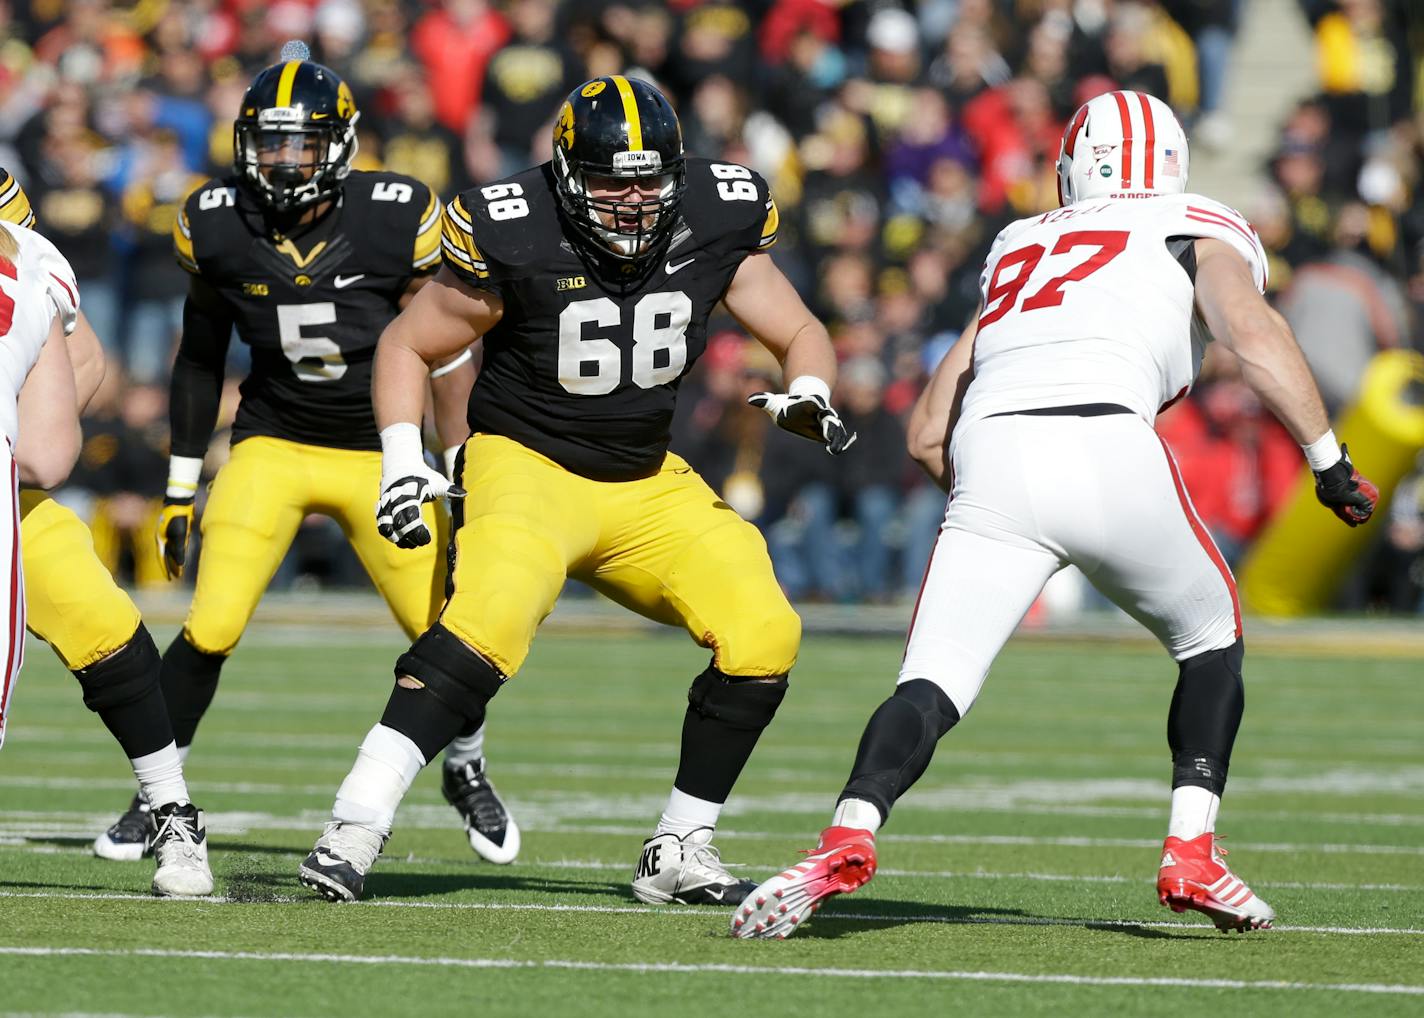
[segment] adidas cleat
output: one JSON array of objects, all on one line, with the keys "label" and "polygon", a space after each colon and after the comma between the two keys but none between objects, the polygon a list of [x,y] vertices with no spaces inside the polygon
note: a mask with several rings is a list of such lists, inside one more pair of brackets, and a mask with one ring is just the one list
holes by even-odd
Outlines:
[{"label": "adidas cleat", "polygon": [[1205,913],[1222,932],[1269,929],[1275,918],[1275,912],[1225,865],[1223,858],[1227,853],[1216,845],[1216,836],[1210,831],[1188,841],[1170,836],[1165,840],[1157,883],[1159,901],[1179,914],[1189,909]]},{"label": "adidas cleat", "polygon": [[201,810],[189,802],[165,804],[149,814],[152,826],[151,845],[157,865],[152,884],[153,893],[161,897],[183,897],[206,896],[213,892],[214,882],[208,860],[204,816]]},{"label": "adidas cleat", "polygon": [[767,938],[784,939],[803,925],[819,908],[826,899],[838,894],[853,892],[866,884],[874,875],[877,867],[874,834],[867,830],[844,827],[829,827],[822,832],[818,846],[804,861],[762,883],[738,905],[732,917],[731,934],[738,938]]},{"label": "adidas cleat", "polygon": [[361,897],[365,878],[381,853],[386,838],[359,824],[332,821],[328,823],[313,849],[298,869],[299,881],[332,902],[351,902]]}]

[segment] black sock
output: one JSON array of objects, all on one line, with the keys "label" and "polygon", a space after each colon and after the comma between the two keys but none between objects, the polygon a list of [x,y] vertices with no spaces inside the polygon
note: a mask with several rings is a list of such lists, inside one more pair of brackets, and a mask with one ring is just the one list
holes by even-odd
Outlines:
[{"label": "black sock", "polygon": [[[427,763],[435,759],[457,734],[472,733],[478,725],[471,726],[471,719],[451,707],[427,688],[411,689],[396,683],[391,693],[380,723],[406,736],[417,746]],[[480,707],[481,718],[485,711]]]},{"label": "black sock", "polygon": [[765,728],[771,721],[788,688],[787,676],[758,677],[725,675],[712,665],[692,683],[682,731],[679,765],[673,787],[688,795],[714,803],[725,802]]},{"label": "black sock", "polygon": [[163,657],[160,677],[163,695],[171,719],[174,737],[179,747],[189,746],[200,721],[212,702],[226,655],[202,653],[188,642],[185,635],[181,632],[170,645]]},{"label": "black sock", "polygon": [[878,707],[865,728],[849,780],[839,798],[854,798],[868,801],[877,806],[884,822],[894,803],[924,772],[930,763],[937,741],[957,723],[960,716],[952,701],[937,684],[925,679],[915,679],[898,685],[893,695]]},{"label": "black sock", "polygon": [[1173,761],[1172,787],[1193,786],[1205,788],[1219,796],[1223,794],[1234,743],[1244,712],[1244,684],[1242,680],[1244,645],[1239,639],[1229,647],[1204,653],[1179,663],[1179,678],[1169,711],[1168,739]]}]

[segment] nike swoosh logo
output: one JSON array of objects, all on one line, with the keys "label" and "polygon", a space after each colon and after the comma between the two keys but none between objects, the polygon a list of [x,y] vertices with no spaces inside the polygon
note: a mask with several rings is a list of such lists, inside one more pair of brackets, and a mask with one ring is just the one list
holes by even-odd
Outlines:
[{"label": "nike swoosh logo", "polygon": [[719,902],[723,901],[725,893],[725,889],[721,889],[713,890],[709,888],[704,890],[704,893],[708,896]]},{"label": "nike swoosh logo", "polygon": [[362,279],[365,278],[365,274],[357,274],[357,275],[346,277],[339,275],[335,276],[333,281],[336,288],[341,289],[353,284]]},{"label": "nike swoosh logo", "polygon": [[345,861],[336,857],[331,856],[323,852],[319,852],[315,854],[316,860],[320,865],[330,867],[345,865]]},{"label": "nike swoosh logo", "polygon": [[668,261],[665,266],[665,273],[670,276],[689,264],[695,261],[695,257],[691,257],[679,263],[674,264],[672,261]]}]

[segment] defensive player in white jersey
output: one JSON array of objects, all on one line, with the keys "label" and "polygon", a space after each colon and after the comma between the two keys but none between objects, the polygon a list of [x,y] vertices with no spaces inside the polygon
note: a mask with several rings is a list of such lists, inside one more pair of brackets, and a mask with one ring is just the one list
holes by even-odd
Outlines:
[{"label": "defensive player in white jersey", "polygon": [[[25,630],[25,603],[20,548],[19,488],[22,480],[28,484],[56,484],[67,475],[79,452],[79,433],[73,374],[63,336],[74,328],[78,313],[78,289],[70,266],[49,241],[22,227],[0,220],[0,431],[5,439],[0,448],[0,471],[8,481],[8,493],[0,498],[0,577],[9,578],[5,606],[0,609],[0,653],[4,654],[0,683],[0,746],[3,742],[12,691],[23,661]],[[56,401],[67,413],[58,420],[63,426],[40,442],[31,441],[20,448],[21,390],[32,373],[37,384],[28,391]]]},{"label": "defensive player in white jersey", "polygon": [[1173,767],[1170,823],[1159,870],[1158,898],[1174,910],[1204,911],[1223,931],[1270,927],[1275,912],[1224,865],[1213,828],[1243,707],[1241,619],[1233,576],[1193,509],[1172,456],[1152,429],[1157,413],[1189,390],[1213,335],[1239,357],[1244,379],[1298,441],[1316,475],[1318,497],[1351,527],[1367,521],[1378,497],[1332,434],[1315,383],[1287,325],[1263,300],[1267,262],[1253,230],[1233,209],[1185,191],[1188,162],[1186,137],[1167,105],[1143,93],[1115,91],[1079,108],[1064,136],[1058,166],[1061,209],[1013,223],[997,237],[983,269],[981,314],[940,366],[911,417],[910,453],[952,495],[913,617],[896,692],[872,714],[830,826],[809,858],[763,883],[734,912],[731,932],[740,937],[785,937],[830,895],[854,890],[874,876],[875,835],[894,803],[926,770],[937,741],[969,711],[997,654],[1052,574],[1071,563],[1160,640],[1180,667],[1167,724]]}]

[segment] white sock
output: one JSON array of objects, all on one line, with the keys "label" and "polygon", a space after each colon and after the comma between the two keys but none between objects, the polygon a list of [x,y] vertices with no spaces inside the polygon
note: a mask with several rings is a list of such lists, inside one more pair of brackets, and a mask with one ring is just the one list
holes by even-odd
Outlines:
[{"label": "white sock", "polygon": [[715,828],[724,804],[711,802],[689,795],[674,788],[670,794],[668,802],[654,832],[654,836],[670,833],[682,838],[700,828]]},{"label": "white sock", "polygon": [[191,744],[177,747],[177,752],[180,760],[185,766],[191,749]]},{"label": "white sock", "polygon": [[177,802],[188,802],[188,794],[182,768],[181,751],[171,742],[166,746],[150,754],[129,759],[143,795],[153,808]]},{"label": "white sock", "polygon": [[451,768],[462,766],[467,763],[480,763],[483,759],[483,749],[486,726],[482,724],[474,733],[468,736],[458,736],[450,742],[444,752],[444,766]]},{"label": "white sock", "polygon": [[361,745],[354,765],[338,790],[332,814],[334,820],[359,824],[372,829],[384,837],[390,834],[396,809],[416,776],[426,761],[412,740],[403,734],[378,723],[369,732]]},{"label": "white sock", "polygon": [[862,799],[848,798],[839,802],[833,815],[832,825],[877,832],[882,823],[879,809],[872,803]]},{"label": "white sock", "polygon": [[1213,832],[1221,798],[1207,789],[1195,786],[1181,786],[1172,791],[1169,835],[1186,840],[1191,840],[1209,831]]}]

